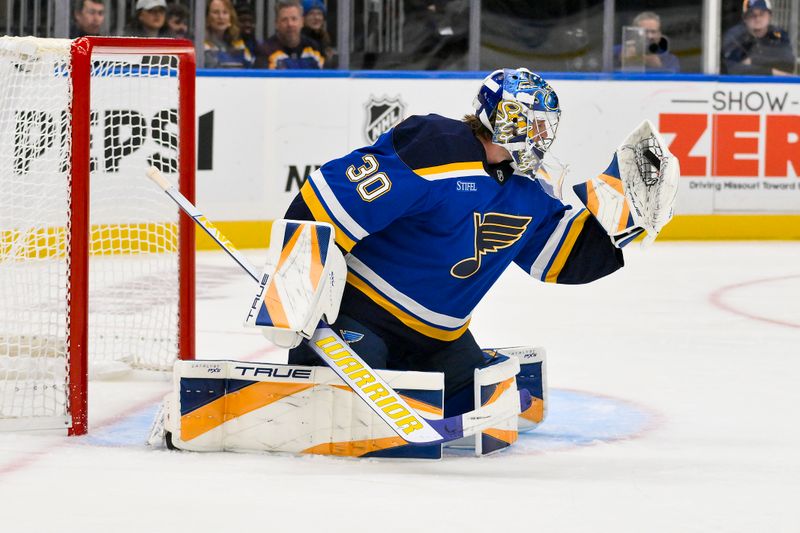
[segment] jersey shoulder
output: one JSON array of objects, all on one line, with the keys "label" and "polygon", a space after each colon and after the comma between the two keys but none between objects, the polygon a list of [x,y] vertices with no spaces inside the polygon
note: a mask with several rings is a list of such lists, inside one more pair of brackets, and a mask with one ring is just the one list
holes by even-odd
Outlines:
[{"label": "jersey shoulder", "polygon": [[415,170],[457,163],[475,162],[482,164],[484,157],[483,147],[473,134],[469,126],[463,122],[433,114],[422,116],[411,116],[392,130],[392,144],[397,155],[410,169]]},{"label": "jersey shoulder", "polygon": [[790,39],[788,33],[783,29],[777,26],[771,25],[768,28],[767,36],[770,40],[775,41],[781,44],[790,44]]}]

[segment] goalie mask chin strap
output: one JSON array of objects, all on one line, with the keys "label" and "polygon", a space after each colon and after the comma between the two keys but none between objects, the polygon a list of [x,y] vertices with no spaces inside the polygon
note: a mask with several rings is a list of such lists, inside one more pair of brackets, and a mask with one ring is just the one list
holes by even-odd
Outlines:
[{"label": "goalie mask chin strap", "polygon": [[487,163],[485,166],[488,174],[500,185],[504,185],[515,172],[514,168],[511,161],[507,160],[496,164]]}]

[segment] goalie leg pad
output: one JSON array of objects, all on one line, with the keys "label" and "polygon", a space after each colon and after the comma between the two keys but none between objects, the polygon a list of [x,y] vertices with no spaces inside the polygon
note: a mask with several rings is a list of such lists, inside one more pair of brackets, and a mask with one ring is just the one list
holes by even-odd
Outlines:
[{"label": "goalie leg pad", "polygon": [[[513,419],[508,419],[472,437],[467,437],[444,445],[455,448],[474,448],[477,455],[484,455],[504,449],[517,440],[518,433],[531,431],[543,421],[547,413],[546,350],[541,347],[510,347],[506,348],[483,349],[487,362],[482,369],[476,370],[473,393],[475,405],[485,406],[496,400],[500,389],[507,388],[509,393],[516,391],[530,396],[530,403],[522,406],[522,411]],[[513,376],[515,380],[515,386],[511,387],[507,380]],[[513,371],[512,360],[519,364],[518,371]],[[506,361],[508,366],[501,366]]]},{"label": "goalie leg pad", "polygon": [[[282,452],[360,457],[441,458],[441,445],[411,446],[403,440],[327,367],[318,367],[225,361],[178,361],[175,366],[173,392],[165,405],[164,434],[170,434],[173,447],[190,451],[217,451]],[[377,371],[409,404],[430,419],[441,419],[443,404],[443,377],[441,373],[385,371]]]},{"label": "goalie leg pad", "polygon": [[[503,355],[498,355],[491,366],[475,370],[475,404],[484,407],[498,400],[505,394],[519,395],[515,378],[519,368],[515,361]],[[475,453],[479,456],[496,452],[513,444],[518,439],[518,415],[502,421],[475,435]]]},{"label": "goalie leg pad", "polygon": [[518,432],[518,421],[520,402],[520,392],[517,387],[515,377],[521,369],[518,359],[499,354],[494,350],[485,351],[487,364],[483,367],[474,370],[473,401],[474,406],[484,408],[501,402],[517,401],[517,407],[511,416],[496,421],[492,426],[481,431],[470,437],[463,438],[445,445],[454,448],[474,448],[476,456],[486,455],[503,449],[513,444],[517,440]]},{"label": "goalie leg pad", "polygon": [[531,405],[520,414],[518,424],[519,432],[524,433],[532,430],[542,423],[547,413],[546,351],[543,347],[542,347],[513,347],[509,348],[500,348],[490,351],[490,353],[517,358],[520,364],[520,370],[516,377],[517,389],[529,391],[531,398]]}]

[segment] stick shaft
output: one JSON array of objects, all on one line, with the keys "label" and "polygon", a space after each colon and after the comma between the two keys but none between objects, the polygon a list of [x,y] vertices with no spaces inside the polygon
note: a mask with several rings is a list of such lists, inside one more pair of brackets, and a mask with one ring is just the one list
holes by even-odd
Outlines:
[{"label": "stick shaft", "polygon": [[254,267],[234,246],[218,229],[215,225],[208,220],[199,209],[190,202],[155,168],[151,167],[147,172],[147,176],[162,188],[167,195],[212,238],[215,242],[221,248],[249,274],[256,282],[260,281],[259,273]]}]

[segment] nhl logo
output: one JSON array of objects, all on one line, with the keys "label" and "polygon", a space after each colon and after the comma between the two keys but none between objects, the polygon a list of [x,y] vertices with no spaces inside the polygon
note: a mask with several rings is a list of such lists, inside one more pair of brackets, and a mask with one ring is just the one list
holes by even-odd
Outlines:
[{"label": "nhl logo", "polygon": [[399,95],[394,98],[389,98],[385,96],[381,98],[377,98],[371,95],[368,101],[365,105],[366,117],[366,121],[364,131],[365,137],[369,143],[373,143],[384,133],[396,125],[405,118],[405,106],[400,99]]}]

